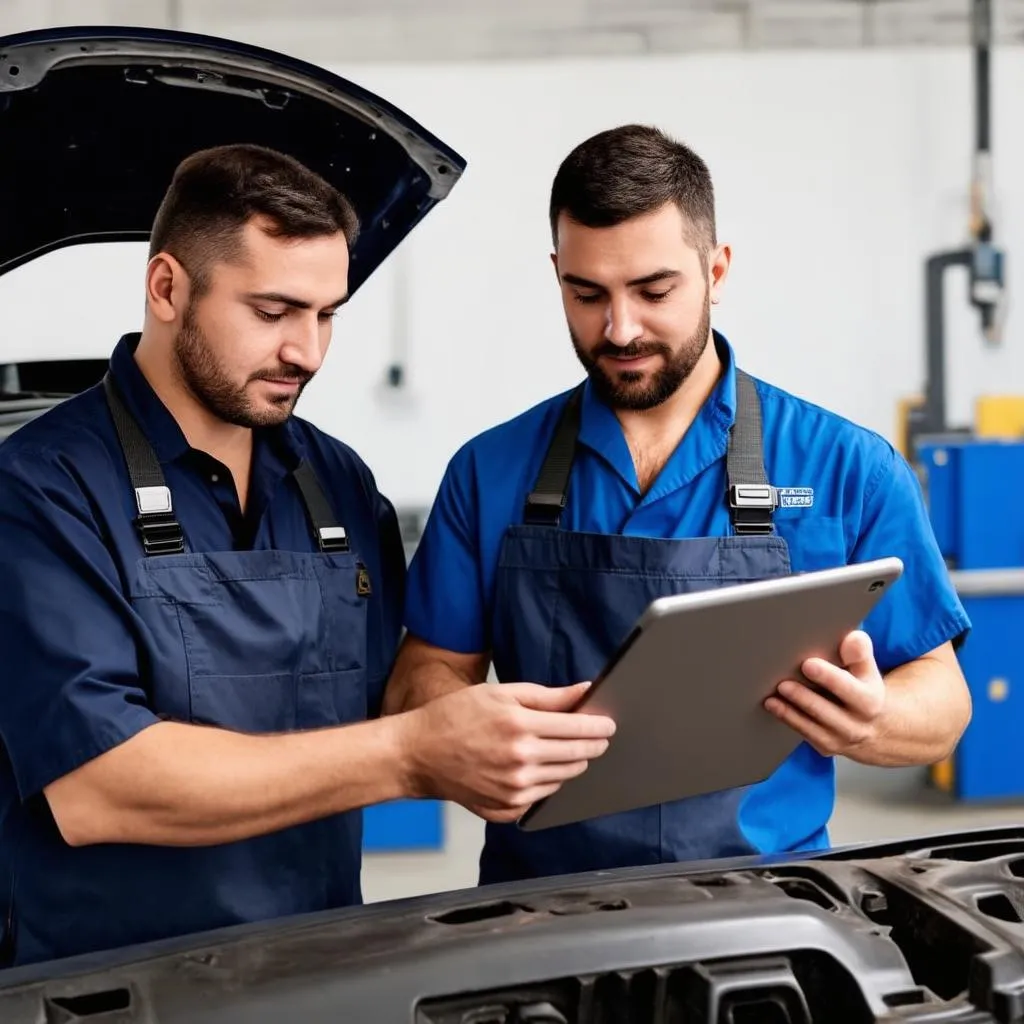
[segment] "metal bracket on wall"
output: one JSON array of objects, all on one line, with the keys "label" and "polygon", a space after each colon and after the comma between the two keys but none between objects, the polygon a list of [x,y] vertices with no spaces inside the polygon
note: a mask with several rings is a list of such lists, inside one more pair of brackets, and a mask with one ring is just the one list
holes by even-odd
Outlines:
[{"label": "metal bracket on wall", "polygon": [[950,578],[958,594],[963,597],[987,597],[1024,596],[1024,568],[954,570],[950,572]]},{"label": "metal bracket on wall", "polygon": [[913,462],[917,457],[917,443],[924,435],[967,434],[974,432],[971,427],[951,428],[947,421],[946,399],[944,301],[946,271],[958,267],[966,268],[969,275],[968,300],[979,312],[983,334],[989,343],[997,343],[1001,334],[1004,305],[1004,253],[993,245],[993,228],[990,207],[992,189],[991,174],[991,121],[990,55],[992,35],[992,0],[974,0],[971,7],[974,79],[975,132],[971,189],[970,243],[961,249],[933,254],[926,261],[926,375],[924,401],[907,409],[905,453]]}]

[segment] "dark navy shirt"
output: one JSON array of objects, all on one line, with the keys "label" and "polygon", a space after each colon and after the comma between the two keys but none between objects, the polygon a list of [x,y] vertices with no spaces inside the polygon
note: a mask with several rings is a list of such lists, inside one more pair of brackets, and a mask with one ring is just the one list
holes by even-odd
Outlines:
[{"label": "dark navy shirt", "polygon": [[[0,642],[4,666],[0,682],[0,910],[6,908],[12,873],[39,870],[40,850],[29,860],[18,846],[18,835],[47,836],[58,864],[63,843],[41,794],[45,786],[158,720],[147,699],[147,661],[161,655],[148,644],[145,627],[127,599],[126,583],[142,554],[135,526],[134,493],[103,390],[100,385],[68,400],[19,430],[0,446]],[[192,448],[133,360],[137,334],[120,341],[111,360],[111,377],[160,460],[190,551],[274,550],[312,552],[317,548],[292,471],[303,457],[310,463],[370,577],[372,590],[367,611],[367,677],[371,715],[377,712],[399,639],[405,579],[405,558],[394,508],[378,491],[371,472],[352,450],[296,416],[280,427],[256,431],[248,502],[242,515],[230,471],[211,457]]]},{"label": "dark navy shirt", "polygon": [[[765,465],[769,481],[780,489],[781,506],[774,515],[777,532],[788,544],[793,572],[804,572],[895,555],[904,560],[904,575],[864,622],[883,673],[968,633],[971,624],[953,586],[933,534],[917,478],[905,459],[884,438],[800,397],[758,379],[756,385],[762,408]],[[451,459],[409,572],[405,622],[409,631],[432,645],[464,653],[490,651],[494,631],[498,563],[504,535],[510,525],[521,523],[527,495],[532,490],[568,393],[562,393],[471,439]],[[570,531],[670,539],[723,536],[731,532],[726,496],[726,449],[736,410],[736,367],[733,349],[723,336],[715,334],[725,372],[649,490],[641,494],[631,453],[614,411],[600,401],[589,384],[584,389],[579,440],[562,524]],[[818,757],[803,775],[794,759],[753,791],[744,806],[741,827],[755,848],[773,853],[788,844],[788,819],[808,815],[818,823],[827,822],[833,807],[833,764]]]}]

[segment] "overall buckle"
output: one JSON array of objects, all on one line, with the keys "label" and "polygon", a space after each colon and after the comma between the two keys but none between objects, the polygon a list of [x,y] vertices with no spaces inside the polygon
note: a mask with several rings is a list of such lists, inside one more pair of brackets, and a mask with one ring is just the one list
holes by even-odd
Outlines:
[{"label": "overall buckle", "polygon": [[534,491],[528,494],[525,518],[527,522],[536,523],[557,524],[566,505],[566,496],[560,493],[541,491]]},{"label": "overall buckle", "polygon": [[146,555],[184,554],[184,540],[182,528],[173,513],[173,507],[169,488],[164,485],[139,487],[135,489],[136,503],[139,514],[136,523]]},{"label": "overall buckle", "polygon": [[318,542],[321,551],[327,553],[341,553],[349,551],[349,542],[345,528],[341,526],[330,526],[318,528]]},{"label": "overall buckle", "polygon": [[769,484],[739,484],[730,487],[729,500],[733,524],[736,533],[746,535],[768,535],[774,532],[772,519],[773,513],[778,506],[778,497],[776,488]]},{"label": "overall buckle", "polygon": [[160,555],[181,554],[185,552],[182,527],[173,515],[166,514],[142,515],[135,521],[146,555]]}]

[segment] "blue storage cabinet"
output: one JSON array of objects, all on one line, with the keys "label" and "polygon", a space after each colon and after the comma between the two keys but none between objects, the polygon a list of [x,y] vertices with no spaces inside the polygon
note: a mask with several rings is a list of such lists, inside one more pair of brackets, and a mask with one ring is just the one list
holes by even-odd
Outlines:
[{"label": "blue storage cabinet", "polygon": [[368,853],[425,851],[442,849],[444,844],[444,826],[443,803],[432,800],[400,800],[368,807],[364,812],[364,829],[363,850]]},{"label": "blue storage cabinet", "polygon": [[920,447],[920,468],[929,506],[930,518],[942,553],[957,570],[1024,568],[1024,443],[981,440],[966,437],[943,443],[930,443]]},{"label": "blue storage cabinet", "polygon": [[919,463],[933,527],[942,553],[947,560],[974,629],[958,654],[973,700],[973,717],[953,757],[950,774],[944,785],[960,800],[995,800],[1024,797],[1024,757],[1021,752],[1021,737],[1024,732],[1024,648],[1017,634],[1024,628],[1024,443],[965,437],[931,441],[919,449]]},{"label": "blue storage cabinet", "polygon": [[973,718],[961,740],[954,759],[953,792],[962,800],[1015,798],[1024,795],[1024,752],[1022,748],[1022,728],[1024,724],[1024,650],[1015,635],[1024,627],[1024,596],[964,598],[964,605],[972,621],[972,634],[960,653],[960,661],[970,688],[973,704]]}]

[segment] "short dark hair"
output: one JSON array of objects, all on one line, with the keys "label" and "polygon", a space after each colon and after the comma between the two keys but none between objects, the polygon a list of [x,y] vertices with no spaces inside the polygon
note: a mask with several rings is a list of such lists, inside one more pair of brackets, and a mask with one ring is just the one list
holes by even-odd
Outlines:
[{"label": "short dark hair", "polygon": [[184,266],[192,281],[193,294],[200,295],[209,287],[209,266],[216,261],[233,262],[242,257],[240,232],[251,218],[263,215],[269,222],[268,233],[280,238],[312,238],[343,232],[350,249],[359,233],[358,218],[350,202],[328,182],[293,157],[264,147],[250,144],[233,144],[202,150],[187,157],[178,165],[155,217],[150,236],[149,258],[160,252],[169,252]]},{"label": "short dark hair", "polygon": [[692,150],[653,127],[631,124],[600,132],[580,144],[562,161],[553,182],[550,200],[550,218],[552,235],[557,248],[557,227],[559,216],[564,212],[573,220],[587,227],[609,227],[641,214],[649,212],[674,201],[693,230],[690,242],[705,255],[717,244],[714,191],[710,173],[704,161]]}]

